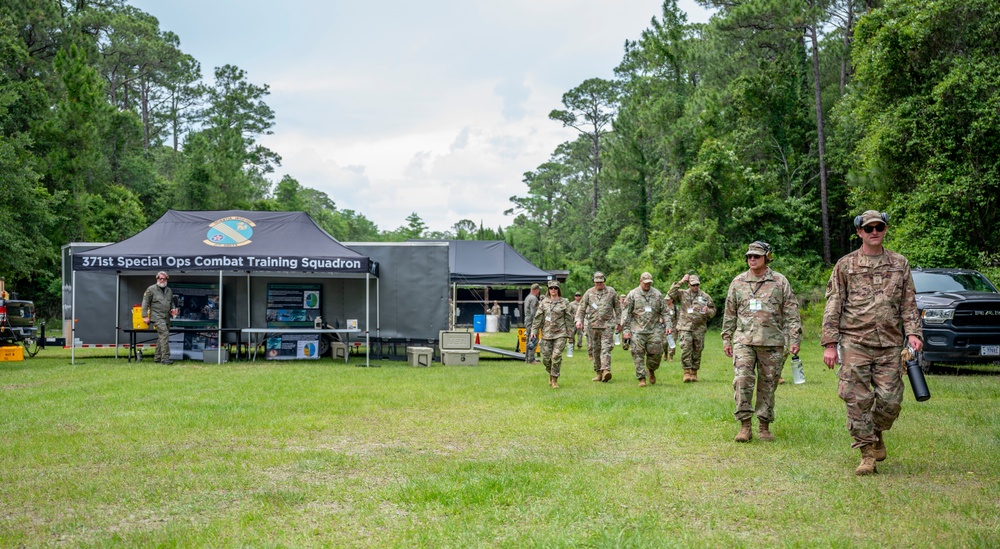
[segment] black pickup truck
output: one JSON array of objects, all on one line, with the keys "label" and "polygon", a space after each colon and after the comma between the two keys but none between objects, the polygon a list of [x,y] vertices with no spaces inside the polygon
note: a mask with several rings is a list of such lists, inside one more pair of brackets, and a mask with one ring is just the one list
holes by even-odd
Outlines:
[{"label": "black pickup truck", "polygon": [[35,307],[31,301],[14,299],[0,299],[0,345],[24,345],[25,349],[29,356],[34,356],[38,349],[39,341],[36,336],[37,330],[35,323]]},{"label": "black pickup truck", "polygon": [[922,369],[927,372],[934,363],[992,362],[1000,360],[1000,293],[990,280],[977,271],[962,269],[933,269],[913,268],[912,273],[917,294],[916,301],[921,316],[924,339],[924,348],[919,358]]}]

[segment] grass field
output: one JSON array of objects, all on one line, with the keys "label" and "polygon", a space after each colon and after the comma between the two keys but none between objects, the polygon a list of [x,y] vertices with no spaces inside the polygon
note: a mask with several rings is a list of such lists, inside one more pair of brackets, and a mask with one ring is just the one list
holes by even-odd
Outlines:
[{"label": "grass field", "polygon": [[[682,384],[679,362],[664,363],[656,386],[637,388],[630,357],[616,348],[611,383],[595,383],[584,351],[565,361],[559,390],[549,389],[543,366],[484,359],[479,367],[410,368],[403,362],[384,362],[376,369],[330,361],[230,363],[219,366],[187,361],[165,366],[78,354],[76,366],[69,365],[69,351],[45,349],[34,359],[0,365],[0,546],[143,547],[720,547],[803,546],[846,547],[1000,547],[1000,375],[930,375],[931,400],[916,404],[908,390],[901,418],[886,436],[889,456],[873,477],[854,477],[859,454],[851,449],[834,372],[822,367],[818,344],[803,350],[808,383],[778,388],[774,443],[734,444],[732,370],[716,334],[710,332],[699,384]],[[482,343],[512,348],[513,334],[490,334]]]}]

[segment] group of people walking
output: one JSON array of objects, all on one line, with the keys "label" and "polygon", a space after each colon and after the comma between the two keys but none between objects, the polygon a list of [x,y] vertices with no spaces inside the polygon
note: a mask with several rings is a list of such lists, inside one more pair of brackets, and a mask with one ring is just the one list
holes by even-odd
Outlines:
[{"label": "group of people walking", "polygon": [[[915,301],[915,291],[907,259],[882,247],[890,216],[886,213],[870,210],[853,219],[862,247],[837,261],[827,287],[821,340],[824,363],[831,369],[838,365],[838,395],[846,404],[847,428],[854,441],[852,447],[860,450],[861,462],[854,473],[865,476],[876,472],[876,462],[887,459],[884,435],[899,416],[903,394],[904,347],[915,353],[922,349],[922,333]],[[594,273],[593,286],[571,300],[562,297],[559,281],[548,281],[545,296],[540,299],[540,286],[535,284],[524,304],[527,335],[538,344],[551,388],[558,388],[563,353],[567,345],[581,346],[584,332],[595,375],[592,381],[605,382],[612,380],[611,357],[616,332],[621,334],[623,348],[630,350],[639,387],[655,384],[662,358],[673,359],[671,339],[681,347],[682,382],[697,382],[708,321],[718,313],[711,297],[700,289],[700,276],[690,273],[671,285],[665,296],[653,286],[653,276],[646,271],[639,276],[639,285],[621,298],[600,271]],[[721,331],[723,352],[733,361],[735,418],[741,425],[734,441],[751,442],[753,418],[757,418],[757,437],[764,441],[773,441],[774,399],[785,359],[800,352],[802,331],[797,299],[787,278],[769,267],[775,255],[767,242],[753,241],[744,256],[748,269],[735,277],[727,290]],[[529,352],[525,359],[532,363],[535,352]]]}]

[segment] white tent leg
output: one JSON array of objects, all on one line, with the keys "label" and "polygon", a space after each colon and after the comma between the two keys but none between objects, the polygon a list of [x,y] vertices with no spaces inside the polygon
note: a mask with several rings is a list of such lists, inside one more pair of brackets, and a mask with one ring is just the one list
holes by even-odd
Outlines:
[{"label": "white tent leg", "polygon": [[119,336],[121,328],[120,325],[120,293],[121,274],[120,271],[116,273],[116,318],[115,341],[115,358],[119,359],[119,342],[120,344]]},{"label": "white tent leg", "polygon": [[71,364],[75,365],[75,304],[76,284],[75,277],[76,273],[74,269],[72,272],[71,311],[70,319],[71,327],[70,333],[71,357]]}]

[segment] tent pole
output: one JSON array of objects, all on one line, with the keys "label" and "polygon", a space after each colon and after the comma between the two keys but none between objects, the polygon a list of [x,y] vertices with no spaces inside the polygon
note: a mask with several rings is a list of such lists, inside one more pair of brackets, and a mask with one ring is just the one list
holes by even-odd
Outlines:
[{"label": "tent pole", "polygon": [[366,367],[370,367],[370,341],[369,318],[369,311],[370,299],[369,295],[370,279],[370,274],[366,272],[366,313],[365,330],[366,352]]},{"label": "tent pole", "polygon": [[217,364],[221,364],[221,353],[223,341],[222,334],[223,304],[224,299],[223,294],[223,274],[221,270],[219,272],[219,300],[217,314],[217,330],[218,328],[217,337]]},{"label": "tent pole", "polygon": [[71,306],[70,324],[71,330],[70,329],[71,360],[71,365],[75,365],[75,305],[76,283],[75,276],[77,271],[73,270],[72,273],[72,283]]},{"label": "tent pole", "polygon": [[115,358],[119,359],[119,336],[121,327],[120,324],[120,294],[121,272],[117,270],[116,275],[116,319],[115,342]]}]

